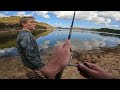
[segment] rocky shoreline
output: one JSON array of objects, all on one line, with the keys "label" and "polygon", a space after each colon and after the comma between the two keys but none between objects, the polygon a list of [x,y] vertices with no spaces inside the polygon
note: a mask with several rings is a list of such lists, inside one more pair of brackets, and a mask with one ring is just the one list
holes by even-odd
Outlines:
[{"label": "rocky shoreline", "polygon": [[[105,69],[112,73],[116,78],[120,79],[120,45],[119,45],[115,47],[103,47],[98,49],[83,51],[74,51],[73,54],[73,58],[71,62],[71,63],[75,63],[77,62],[81,63],[86,61],[87,62],[95,63],[98,64]],[[23,75],[28,72],[31,71],[31,70],[22,65],[21,61],[19,56],[16,56],[12,57],[6,57],[0,58],[0,79],[7,79],[13,77],[17,77]],[[71,66],[67,66],[65,69],[61,78],[64,79],[86,79],[80,75],[79,76],[79,72],[78,72],[76,67]],[[42,53],[42,57],[40,57],[44,60],[44,64],[45,63],[49,62],[49,58],[50,58],[52,54],[52,53],[50,49],[49,51]]]}]

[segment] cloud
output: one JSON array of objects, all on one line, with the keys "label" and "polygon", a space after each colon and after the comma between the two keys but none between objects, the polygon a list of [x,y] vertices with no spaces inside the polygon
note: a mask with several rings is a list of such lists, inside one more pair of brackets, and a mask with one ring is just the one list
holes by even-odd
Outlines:
[{"label": "cloud", "polygon": [[59,27],[62,25],[61,22],[56,22],[54,26]]},{"label": "cloud", "polygon": [[102,17],[94,17],[89,21],[92,21],[96,23],[97,24],[108,24],[112,21],[110,19],[106,19]]},{"label": "cloud", "polygon": [[73,11],[52,11],[51,13],[55,14],[57,18],[66,19],[72,19],[73,15]]},{"label": "cloud", "polygon": [[10,17],[6,15],[0,13],[0,18],[5,17]]},{"label": "cloud", "polygon": [[19,11],[21,12],[17,12],[16,16],[21,16],[19,17],[26,16],[32,16],[34,14],[31,14],[27,15],[25,11]]},{"label": "cloud", "polygon": [[[110,23],[114,21],[120,21],[120,11],[76,11],[75,20],[80,20],[89,21],[94,23],[98,25],[98,24],[101,25],[105,25],[105,27],[112,28],[116,28],[120,27],[119,25],[111,25]],[[68,20],[66,19],[71,20],[72,20],[74,11],[48,11],[53,14],[58,18]]]},{"label": "cloud", "polygon": [[[95,22],[97,24],[107,24],[111,22],[111,20],[103,17],[101,16],[99,16],[99,11],[77,11],[76,13],[75,20],[85,20]],[[54,13],[52,14],[56,15],[57,18],[66,19],[72,19],[73,17],[73,13],[75,12],[71,11],[54,11],[50,13]]]},{"label": "cloud", "polygon": [[105,26],[109,28],[115,27],[116,28],[120,26],[118,25],[110,25],[106,24]]},{"label": "cloud", "polygon": [[[98,15],[98,11],[77,11],[76,14],[75,19],[78,20],[89,20],[93,17],[96,17]],[[73,17],[73,13],[75,12],[71,11],[55,11],[51,12],[51,13],[55,14],[57,18],[66,19],[72,19]]]},{"label": "cloud", "polygon": [[99,15],[106,18],[111,18],[115,20],[120,20],[120,11],[103,11],[99,12]]},{"label": "cloud", "polygon": [[[113,20],[118,21],[120,21],[120,11],[76,11],[75,21],[76,20],[80,21],[81,20],[92,22],[96,24],[106,25],[104,26],[108,27],[113,28],[117,28],[120,26],[118,25],[111,25],[111,22],[113,22]],[[53,14],[58,18],[60,19],[71,20],[72,20],[74,11],[34,11],[30,14],[26,14],[26,12],[24,11],[20,11],[14,16],[33,16],[35,14],[39,16],[41,16],[45,18],[50,18],[50,15]],[[3,12],[1,11],[0,15],[0,19],[2,17],[10,17],[8,16],[9,12],[7,11],[3,11]],[[54,25],[57,27],[62,26],[62,25],[60,22],[56,22]]]},{"label": "cloud", "polygon": [[36,12],[32,12],[34,13],[45,18],[50,18],[49,14],[48,16],[48,11],[34,11]]}]

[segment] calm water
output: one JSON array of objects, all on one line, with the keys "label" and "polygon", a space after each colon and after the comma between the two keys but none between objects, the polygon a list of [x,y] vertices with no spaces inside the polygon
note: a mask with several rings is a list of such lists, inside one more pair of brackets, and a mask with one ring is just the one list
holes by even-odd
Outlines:
[{"label": "calm water", "polygon": [[[90,50],[94,48],[102,47],[107,46],[112,47],[118,45],[116,44],[120,44],[120,35],[118,34],[103,33],[99,32],[91,31],[83,31],[81,30],[77,31],[78,30],[72,32],[71,40],[72,44],[72,49],[73,51],[78,50]],[[56,30],[58,31],[54,31],[45,36],[37,38],[36,40],[40,49],[41,50],[46,51],[46,49],[49,53],[48,49],[49,50],[53,49],[51,48],[62,43],[64,43],[68,36],[69,32],[69,30]],[[0,50],[0,57],[7,56],[19,55],[17,48],[13,47],[9,48],[7,48]]]},{"label": "calm water", "polygon": [[[76,30],[72,32],[71,40],[72,44],[72,50],[90,50],[94,48],[102,47],[107,46],[111,46],[109,47],[116,46],[118,44],[120,44],[120,39],[119,37],[120,35],[117,34],[103,33],[92,31],[86,31]],[[58,31],[54,31],[47,35],[42,37],[37,38],[37,42],[39,47],[42,48],[46,49],[45,48],[53,47],[62,43],[64,43],[68,36],[69,32],[69,30],[56,30]]]}]

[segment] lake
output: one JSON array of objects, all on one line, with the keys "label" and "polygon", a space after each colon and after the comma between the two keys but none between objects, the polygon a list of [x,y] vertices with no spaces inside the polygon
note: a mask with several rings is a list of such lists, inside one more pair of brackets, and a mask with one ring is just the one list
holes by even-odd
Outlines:
[{"label": "lake", "polygon": [[[73,50],[89,50],[100,47],[108,46],[110,47],[117,46],[117,44],[120,44],[120,40],[119,36],[120,36],[119,34],[114,34],[103,32],[90,31],[80,30],[74,30],[72,33],[71,37],[72,49]],[[46,48],[53,47],[65,42],[65,41],[68,37],[69,33],[69,30],[56,30],[45,36],[37,38],[37,40],[36,40],[38,44],[38,45],[40,48],[44,48],[44,49]]]},{"label": "lake", "polygon": [[[81,50],[90,50],[95,48],[108,46],[111,47],[118,46],[116,45],[120,44],[120,35],[118,34],[109,33],[103,32],[90,31],[84,30],[73,30],[71,37],[72,50],[74,51]],[[41,50],[46,50],[50,48],[52,48],[60,44],[66,42],[64,41],[68,38],[69,32],[69,30],[54,30],[54,31],[44,36],[42,36],[36,39],[37,42],[40,49]],[[0,52],[0,57],[5,56],[19,55],[18,54],[18,52],[16,47],[12,47],[10,48],[1,49]]]}]

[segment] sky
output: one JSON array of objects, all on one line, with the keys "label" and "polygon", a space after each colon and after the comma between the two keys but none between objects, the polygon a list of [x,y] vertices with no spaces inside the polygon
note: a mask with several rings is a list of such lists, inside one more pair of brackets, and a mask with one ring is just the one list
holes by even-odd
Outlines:
[{"label": "sky", "polygon": [[[76,11],[74,24],[73,25],[74,27],[89,28],[107,28],[116,29],[120,30],[120,11]],[[74,12],[75,11],[0,11],[0,18],[2,17],[17,16],[21,16],[19,17],[26,16],[33,16],[37,19],[35,20],[39,22],[44,22],[49,24],[55,27],[67,27],[67,28],[71,27],[72,20]]]}]

